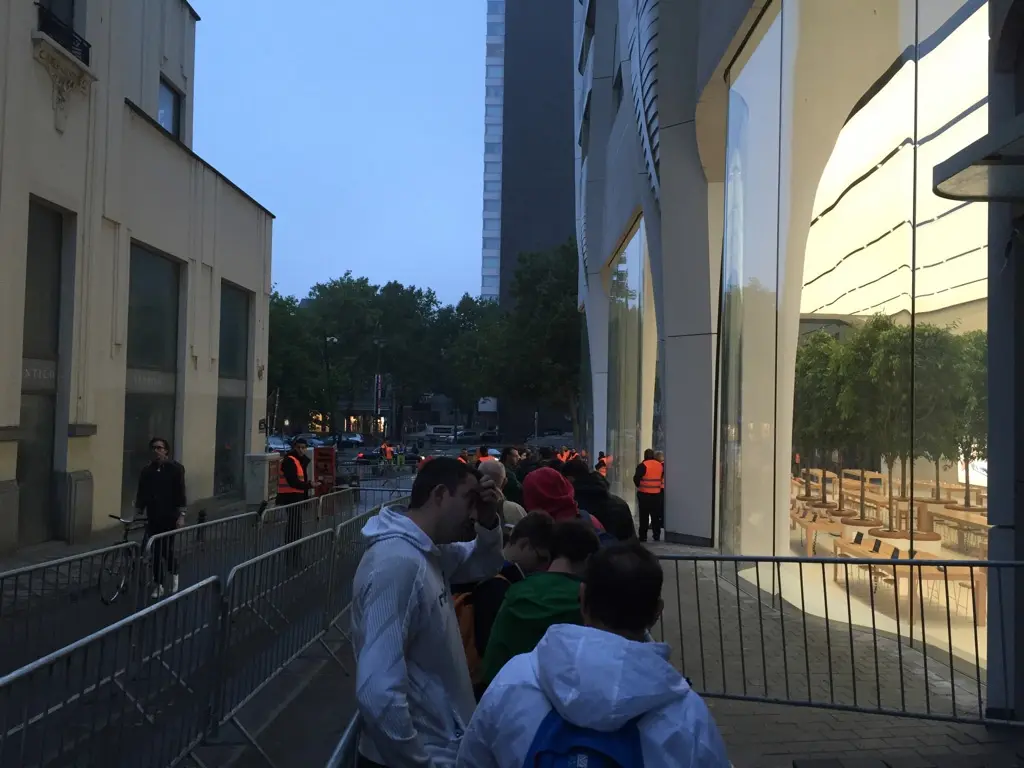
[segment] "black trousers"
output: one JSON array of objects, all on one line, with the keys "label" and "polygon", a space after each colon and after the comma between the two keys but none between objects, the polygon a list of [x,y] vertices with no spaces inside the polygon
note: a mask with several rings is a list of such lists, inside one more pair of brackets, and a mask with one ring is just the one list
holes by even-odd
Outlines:
[{"label": "black trousers", "polygon": [[388,768],[367,758],[359,753],[357,763],[357,768]]},{"label": "black trousers", "polygon": [[[286,544],[297,541],[302,538],[303,530],[303,521],[302,517],[304,509],[301,503],[307,500],[303,494],[278,495],[278,506],[283,506],[286,511]],[[288,562],[293,565],[300,562],[299,548],[293,548],[288,555]]]},{"label": "black trousers", "polygon": [[[169,536],[158,539],[154,544],[152,566],[154,583],[162,586],[166,570],[176,575],[178,571],[178,564],[174,549],[174,536]],[[147,524],[146,533],[147,537],[151,537],[157,534],[175,530],[177,519],[177,511],[175,516],[167,519],[159,518],[154,520],[151,516]]]},{"label": "black trousers", "polygon": [[637,492],[637,506],[639,521],[638,535],[641,540],[646,540],[650,528],[655,540],[659,540],[663,525],[664,505],[664,493],[643,493]]}]

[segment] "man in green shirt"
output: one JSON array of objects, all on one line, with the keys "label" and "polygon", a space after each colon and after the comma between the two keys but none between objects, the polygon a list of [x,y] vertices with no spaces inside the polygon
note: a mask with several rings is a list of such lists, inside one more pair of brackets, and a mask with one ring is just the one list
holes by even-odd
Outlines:
[{"label": "man in green shirt", "polygon": [[551,563],[547,571],[532,575],[510,587],[494,622],[482,664],[482,677],[484,684],[488,684],[512,657],[532,651],[550,626],[557,624],[583,624],[580,606],[580,586],[587,561],[601,546],[593,525],[578,519],[556,523],[552,531],[550,550]]}]

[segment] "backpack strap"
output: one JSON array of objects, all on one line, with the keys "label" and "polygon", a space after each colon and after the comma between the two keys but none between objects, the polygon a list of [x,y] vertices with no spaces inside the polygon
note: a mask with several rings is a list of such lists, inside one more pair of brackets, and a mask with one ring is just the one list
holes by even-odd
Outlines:
[{"label": "backpack strap", "polygon": [[642,768],[644,764],[638,724],[638,718],[630,721],[617,731],[603,732],[582,728],[566,721],[553,707],[537,729],[524,762],[524,768],[553,768],[566,764],[564,759],[577,754],[588,757],[589,768]]}]

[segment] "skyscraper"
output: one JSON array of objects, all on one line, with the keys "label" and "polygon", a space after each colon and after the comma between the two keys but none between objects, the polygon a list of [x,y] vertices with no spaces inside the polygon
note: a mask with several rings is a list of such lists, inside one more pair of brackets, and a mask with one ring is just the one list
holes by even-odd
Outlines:
[{"label": "skyscraper", "polygon": [[575,233],[573,62],[573,3],[547,0],[487,0],[483,229],[480,296],[508,302],[520,253],[549,250],[567,242]]},{"label": "skyscraper", "polygon": [[482,244],[481,279],[481,297],[495,299],[499,297],[500,274],[503,110],[504,96],[505,0],[488,0],[487,5],[485,92],[485,118]]}]

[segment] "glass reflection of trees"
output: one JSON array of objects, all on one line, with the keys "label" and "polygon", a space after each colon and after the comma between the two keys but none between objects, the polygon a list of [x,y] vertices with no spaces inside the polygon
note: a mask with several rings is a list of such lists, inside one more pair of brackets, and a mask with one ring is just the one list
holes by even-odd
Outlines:
[{"label": "glass reflection of trees", "polygon": [[[811,469],[833,472],[841,479],[845,468],[867,469],[875,457],[881,457],[886,465],[889,509],[893,509],[894,499],[905,500],[911,495],[908,464],[922,458],[935,466],[933,498],[942,499],[941,465],[959,465],[965,470],[962,507],[974,507],[970,481],[970,463],[987,459],[987,332],[980,330],[957,334],[954,328],[927,324],[901,325],[881,314],[853,327],[843,341],[825,330],[816,330],[803,339],[797,351],[795,376],[793,446],[797,475],[804,481],[804,498],[811,496]],[[815,482],[822,506],[829,504],[826,482]],[[842,482],[838,482],[838,503],[842,506]],[[860,515],[864,516],[862,492]]]}]

